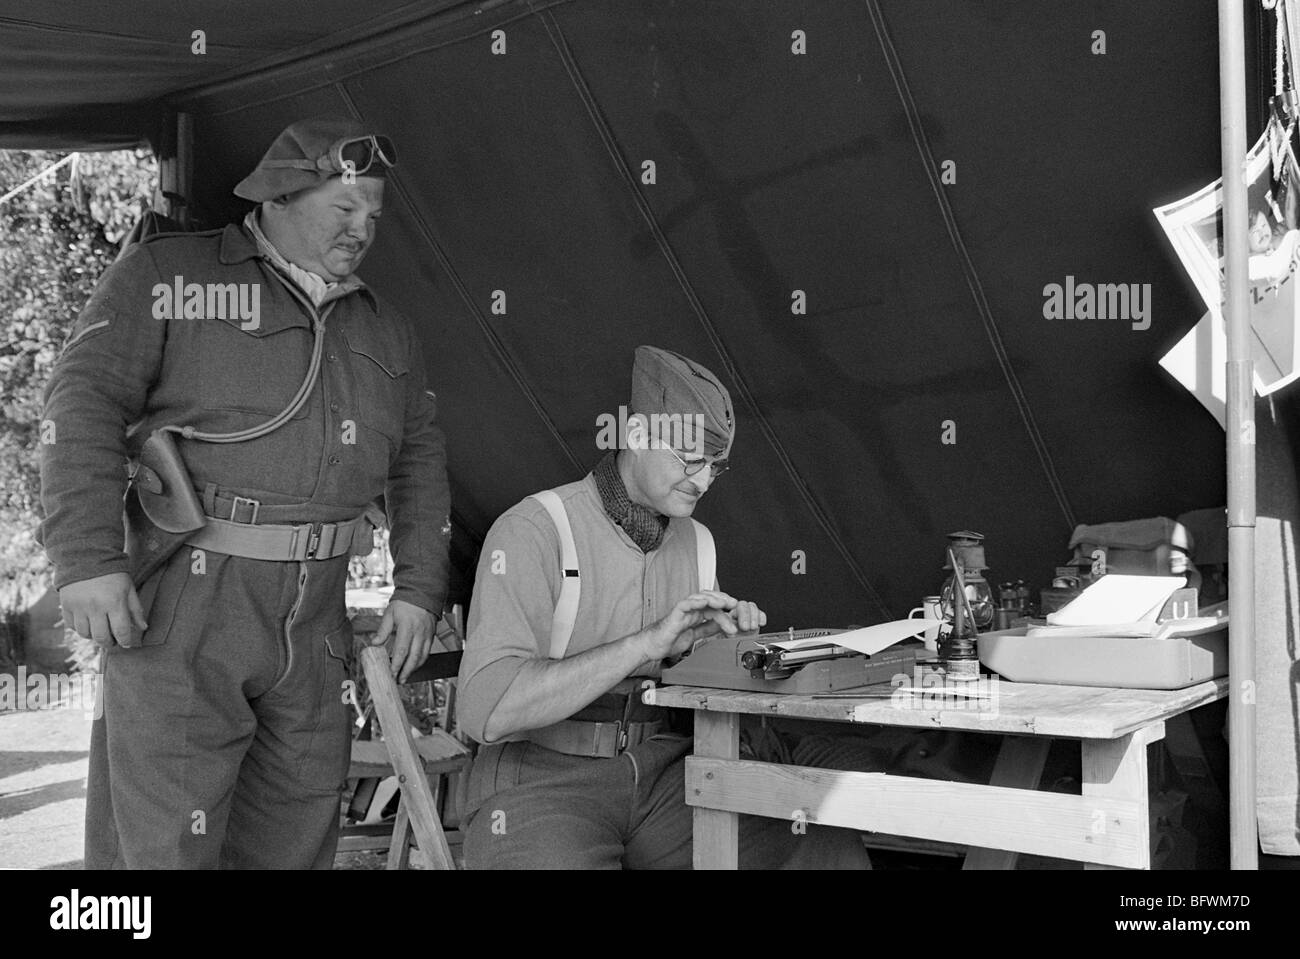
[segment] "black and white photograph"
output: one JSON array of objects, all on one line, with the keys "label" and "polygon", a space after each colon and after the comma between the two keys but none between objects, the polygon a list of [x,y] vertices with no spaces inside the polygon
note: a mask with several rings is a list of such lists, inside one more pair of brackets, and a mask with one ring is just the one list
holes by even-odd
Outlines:
[{"label": "black and white photograph", "polygon": [[[238,869],[261,891],[270,870],[352,873],[286,889],[306,904],[362,887],[361,872],[464,874],[384,883],[410,911],[469,896],[478,872],[615,870],[869,872],[930,892],[917,907],[973,922],[1015,879],[1026,909],[1090,895],[1077,933],[1174,945],[1195,934],[1231,950],[1267,923],[1266,873],[1300,868],[1300,309],[1294,286],[1300,255],[1300,0],[118,0],[0,0],[0,867],[40,897],[21,923],[48,933],[154,939],[183,918],[164,896],[227,890],[212,873]],[[788,894],[741,876],[727,896]]]},{"label": "black and white photograph", "polygon": [[[1249,153],[1245,171],[1250,180],[1248,190],[1251,355],[1257,393],[1267,395],[1288,385],[1300,375],[1300,345],[1295,338],[1296,308],[1293,279],[1300,254],[1296,204],[1300,185],[1300,170],[1290,143],[1295,132],[1275,120]],[[1154,211],[1211,312],[1216,330],[1223,330],[1222,305],[1225,268],[1222,241],[1222,183],[1217,181],[1196,194]],[[1181,370],[1169,370],[1182,381]]]}]

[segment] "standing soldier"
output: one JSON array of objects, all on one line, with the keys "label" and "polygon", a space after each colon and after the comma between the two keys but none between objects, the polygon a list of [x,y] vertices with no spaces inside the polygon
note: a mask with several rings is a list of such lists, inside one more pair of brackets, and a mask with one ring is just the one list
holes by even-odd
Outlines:
[{"label": "standing soldier", "polygon": [[[371,551],[367,505],[383,495],[391,525],[395,589],[374,641],[393,639],[393,667],[403,678],[426,658],[446,593],[449,498],[444,447],[414,328],[354,275],[375,236],[388,170],[397,159],[391,141],[351,119],[325,117],[291,124],[234,192],[259,204],[239,225],[208,233],[152,236],[109,268],[78,320],[47,388],[45,417],[55,429],[42,458],[43,540],[54,566],[65,622],[106,649],[102,713],[93,726],[87,799],[87,868],[330,868],[336,845],[340,792],[348,767],[349,725],[343,690],[352,637],[344,602],[349,556]],[[123,550],[123,496],[127,478],[128,548]]]}]

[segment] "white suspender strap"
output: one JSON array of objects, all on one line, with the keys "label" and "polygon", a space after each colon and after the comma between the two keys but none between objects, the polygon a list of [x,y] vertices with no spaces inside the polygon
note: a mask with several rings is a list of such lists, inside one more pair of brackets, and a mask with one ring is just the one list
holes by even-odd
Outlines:
[{"label": "white suspender strap", "polygon": [[550,658],[555,659],[563,658],[574,629],[580,599],[580,580],[576,547],[566,510],[558,494],[553,489],[531,494],[548,512],[559,536],[561,569],[562,576],[560,594],[554,611],[550,639]]},{"label": "white suspender strap", "polygon": [[696,536],[696,547],[699,582],[701,590],[712,590],[716,582],[716,551],[713,537],[708,528],[692,518]]}]

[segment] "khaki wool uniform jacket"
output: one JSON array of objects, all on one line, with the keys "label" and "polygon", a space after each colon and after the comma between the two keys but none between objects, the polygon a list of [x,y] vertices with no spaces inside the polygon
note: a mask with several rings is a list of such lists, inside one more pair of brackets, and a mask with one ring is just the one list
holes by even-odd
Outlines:
[{"label": "khaki wool uniform jacket", "polygon": [[[219,231],[151,236],[109,268],[78,320],[47,388],[45,417],[54,441],[42,445],[43,542],[56,567],[56,586],[128,569],[121,522],[125,456],[157,427],[175,423],[208,432],[229,432],[256,426],[287,407],[307,372],[312,346],[311,306],[266,262],[245,230],[233,224]],[[261,501],[258,523],[336,522],[356,517],[382,493],[390,516],[396,598],[440,614],[445,597],[448,567],[449,499],[443,434],[434,423],[434,399],[426,390],[420,344],[410,323],[360,283],[357,289],[319,307],[325,319],[324,359],[310,399],[288,424],[267,436],[240,444],[212,444],[178,439],[181,455],[205,505],[243,495]],[[256,289],[257,320],[228,315],[187,318],[170,290],[240,284],[247,305]]]}]

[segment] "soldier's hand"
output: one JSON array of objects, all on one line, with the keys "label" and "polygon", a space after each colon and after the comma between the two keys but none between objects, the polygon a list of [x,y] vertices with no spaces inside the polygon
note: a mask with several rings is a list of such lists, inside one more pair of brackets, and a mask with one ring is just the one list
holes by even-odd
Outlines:
[{"label": "soldier's hand", "polygon": [[400,682],[404,682],[411,672],[420,667],[428,657],[434,634],[435,618],[432,613],[416,605],[400,600],[392,600],[384,612],[379,628],[372,639],[372,644],[379,645],[387,641],[390,635],[395,636],[391,654],[391,670]]},{"label": "soldier's hand", "polygon": [[65,585],[59,592],[64,622],[79,635],[92,641],[105,648],[110,648],[115,640],[119,646],[128,647],[137,645],[147,626],[142,606],[128,574],[123,571]]},{"label": "soldier's hand", "polygon": [[747,601],[738,601],[732,614],[740,632],[756,631],[762,628],[767,622],[766,614],[755,603]]},{"label": "soldier's hand", "polygon": [[669,614],[644,631],[648,659],[657,660],[677,656],[689,650],[695,642],[721,633],[732,634],[758,628],[766,623],[766,616],[755,604],[740,601],[725,593],[713,590],[702,590],[679,601]]}]

